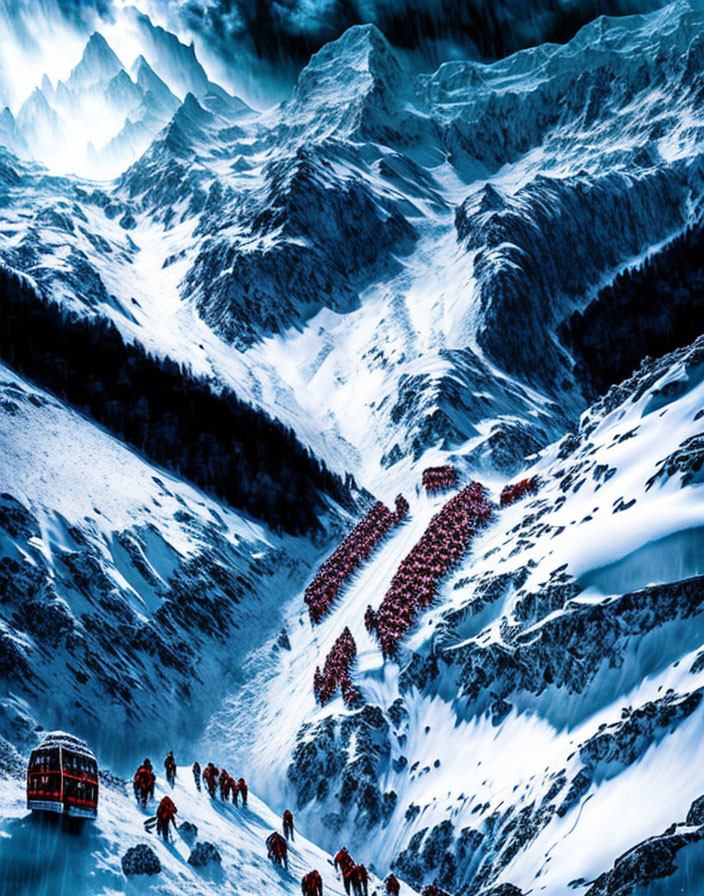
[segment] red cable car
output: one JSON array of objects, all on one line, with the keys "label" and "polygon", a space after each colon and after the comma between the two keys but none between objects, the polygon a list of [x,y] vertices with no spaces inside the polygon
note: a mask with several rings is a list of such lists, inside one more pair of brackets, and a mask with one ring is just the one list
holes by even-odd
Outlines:
[{"label": "red cable car", "polygon": [[99,783],[97,762],[94,755],[84,741],[64,732],[57,731],[48,734],[40,745],[32,751],[27,772],[27,808],[36,811],[52,812],[78,818],[96,818],[97,811]]}]

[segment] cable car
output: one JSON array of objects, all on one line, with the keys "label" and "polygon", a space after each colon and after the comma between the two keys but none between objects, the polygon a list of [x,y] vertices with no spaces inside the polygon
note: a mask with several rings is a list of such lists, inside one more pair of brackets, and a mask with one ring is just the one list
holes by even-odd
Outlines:
[{"label": "cable car", "polygon": [[96,818],[97,812],[99,783],[97,762],[95,756],[84,741],[68,733],[57,731],[48,734],[40,745],[32,751],[27,772],[27,808],[36,811],[57,813],[78,818]]}]

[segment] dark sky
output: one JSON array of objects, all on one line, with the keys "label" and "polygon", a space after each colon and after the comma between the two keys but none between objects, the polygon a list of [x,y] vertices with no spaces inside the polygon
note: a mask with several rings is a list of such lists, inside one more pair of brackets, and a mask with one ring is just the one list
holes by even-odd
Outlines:
[{"label": "dark sky", "polygon": [[523,47],[547,40],[564,41],[573,35],[578,28],[598,15],[647,10],[662,4],[660,0],[187,0],[177,5],[180,17],[195,31],[201,33],[224,52],[229,47],[245,44],[257,57],[276,63],[304,65],[312,52],[353,24],[375,22],[394,45],[418,52],[431,64],[438,64],[437,56],[453,46],[464,56],[473,45],[484,58],[498,58]]}]

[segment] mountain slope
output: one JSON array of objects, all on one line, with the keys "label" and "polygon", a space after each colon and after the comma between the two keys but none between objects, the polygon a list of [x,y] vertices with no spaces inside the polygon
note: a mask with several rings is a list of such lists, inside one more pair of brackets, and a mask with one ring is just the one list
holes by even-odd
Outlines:
[{"label": "mountain slope", "polygon": [[[704,720],[701,707],[702,589],[701,439],[703,342],[643,366],[630,380],[612,390],[583,416],[579,429],[544,452],[526,474],[539,476],[538,495],[499,512],[485,533],[475,536],[468,559],[445,582],[435,606],[405,640],[398,660],[386,660],[362,623],[367,604],[377,607],[399,563],[445,498],[411,498],[411,519],[368,564],[332,616],[311,629],[302,602],[289,611],[292,652],[273,659],[263,654],[252,669],[275,686],[248,686],[209,726],[207,738],[231,742],[232,755],[246,756],[258,785],[273,793],[284,785],[283,769],[271,759],[289,750],[288,785],[315,836],[327,845],[350,840],[368,861],[393,866],[418,886],[436,878],[451,892],[474,893],[501,881],[558,895],[575,879],[578,893],[632,845],[682,821],[704,789],[704,779],[691,771],[692,751]],[[361,709],[345,709],[339,697],[323,708],[315,707],[312,690],[313,671],[345,625],[358,643],[353,678],[366,703]],[[291,752],[292,724],[280,725],[280,695],[299,694],[289,714],[303,722]],[[257,730],[241,736],[230,723],[245,711],[258,719]],[[265,733],[267,751],[257,752],[257,731]],[[636,814],[614,813],[614,800]]]},{"label": "mountain slope", "polygon": [[[2,609],[3,677],[9,688],[2,702],[2,736],[15,743],[28,744],[37,718],[47,726],[76,726],[100,749],[105,761],[116,761],[137,745],[161,744],[166,733],[173,739],[181,723],[207,719],[209,704],[257,637],[276,630],[283,596],[299,584],[315,551],[306,540],[278,536],[210,499],[163,470],[156,469],[96,427],[3,367],[2,383]],[[131,732],[129,745],[114,737],[121,727]]]},{"label": "mountain slope", "polygon": [[[96,36],[66,81],[43,80],[20,114],[2,113],[0,263],[24,299],[0,316],[3,349],[0,604],[3,751],[16,773],[40,726],[71,727],[87,735],[113,773],[130,774],[137,749],[209,756],[246,772],[257,794],[279,809],[291,804],[307,834],[330,853],[344,842],[382,877],[391,867],[414,888],[436,882],[455,896],[699,892],[704,784],[696,753],[703,721],[702,435],[704,348],[701,335],[704,53],[702,0],[677,0],[647,15],[595,19],[564,45],[542,44],[493,63],[457,59],[418,75],[375,26],[352,27],[309,59],[287,101],[262,113],[251,110],[216,84],[192,48],[136,11],[127,12],[138,65]],[[119,178],[101,183],[40,166],[24,130],[44,139],[84,113],[108,87],[110,125],[99,126]],[[115,825],[91,848],[107,875],[87,887],[123,886],[115,861],[137,814],[114,797]],[[313,626],[304,587],[341,561],[334,547],[353,530],[354,559],[319,596],[329,611]],[[397,511],[375,510],[391,523],[378,543],[357,543],[362,505],[372,495]],[[171,853],[163,890],[198,889],[198,879]],[[262,864],[247,825],[217,828],[212,837],[242,836],[248,867]],[[424,469],[451,464],[459,485],[426,492]],[[232,862],[220,883],[244,893],[263,885]],[[12,815],[20,812],[17,780],[3,788]],[[209,824],[193,794],[178,791],[183,804]],[[10,827],[11,841],[34,829],[24,822]],[[503,486],[526,477],[518,501]]]},{"label": "mountain slope", "polygon": [[[326,893],[342,896],[344,889],[332,866],[332,859],[298,832],[289,850],[289,873],[275,867],[267,858],[265,839],[272,831],[281,829],[280,811],[274,812],[250,792],[247,809],[236,808],[197,790],[188,764],[178,768],[176,785],[173,790],[162,781],[157,784],[155,800],[168,793],[178,808],[177,822],[197,826],[197,842],[213,844],[223,858],[220,864],[198,868],[188,863],[194,843],[183,833],[175,834],[167,846],[144,831],[142,824],[146,816],[134,803],[128,782],[104,777],[101,793],[101,811],[98,819],[80,838],[89,842],[91,850],[76,854],[75,837],[56,826],[30,824],[25,814],[21,781],[3,782],[0,791],[1,828],[4,834],[0,854],[4,866],[0,892],[5,896],[21,891],[29,896],[45,896],[78,886],[84,893],[107,894],[124,892],[126,885],[120,862],[129,848],[143,843],[155,851],[163,869],[154,877],[133,878],[126,886],[138,889],[143,883],[157,893],[210,894],[274,891],[292,895],[300,891],[299,879],[315,867],[321,873]],[[40,870],[26,860],[39,852],[46,857]],[[372,877],[371,888],[379,884]]]}]

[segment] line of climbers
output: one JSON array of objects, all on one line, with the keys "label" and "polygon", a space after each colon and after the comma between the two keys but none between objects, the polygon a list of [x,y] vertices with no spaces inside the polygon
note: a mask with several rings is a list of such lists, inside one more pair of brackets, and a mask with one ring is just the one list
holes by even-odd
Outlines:
[{"label": "line of climbers", "polygon": [[313,580],[305,589],[304,600],[308,607],[311,622],[316,625],[330,610],[345,583],[352,575],[371,555],[390,528],[400,523],[408,513],[409,505],[405,498],[400,494],[395,501],[396,510],[392,513],[382,502],[377,502],[371,509],[343,540],[330,557],[324,561]]},{"label": "line of climbers", "polygon": [[332,648],[326,658],[322,672],[316,667],[313,684],[314,694],[321,706],[326,704],[334,695],[339,687],[341,689],[343,698],[346,704],[351,706],[360,698],[359,692],[351,682],[349,671],[357,652],[356,644],[349,628],[347,626],[334,643]]},{"label": "line of climbers", "polygon": [[[294,822],[292,812],[287,808],[283,814],[282,819],[283,837],[277,832],[273,832],[267,837],[266,842],[267,850],[269,859],[275,864],[283,867],[288,871],[288,840],[294,841]],[[322,883],[321,881],[320,890],[322,895]]]},{"label": "line of climbers", "polygon": [[464,554],[473,535],[489,521],[491,508],[486,496],[486,489],[478,482],[473,482],[451,498],[433,518],[420,539],[401,563],[379,608],[370,618],[373,622],[383,655],[389,657],[394,655],[398,641],[411,626],[418,612],[427,608],[434,600],[439,582]]},{"label": "line of climbers", "polygon": [[[145,758],[144,762],[140,765],[133,778],[133,788],[135,797],[143,810],[146,808],[148,800],[153,798],[156,778],[150,758]],[[172,788],[174,787],[176,775],[176,763],[173,754],[170,750],[164,761],[165,775],[167,781]]]},{"label": "line of climbers", "polygon": [[[221,799],[227,801],[231,794],[235,806],[240,795],[243,807],[247,807],[248,786],[242,777],[237,782],[223,769],[219,769],[210,761],[202,771],[197,761],[191,766],[197,790],[201,791],[201,780],[205,782],[210,797],[214,799],[219,785]],[[368,896],[368,872],[365,866],[354,862],[346,848],[342,847],[334,859],[334,867],[341,875],[347,896]],[[283,837],[277,830],[268,835],[265,842],[268,857],[275,865],[288,871],[288,840],[294,841],[294,818],[290,809],[286,809],[282,816]],[[137,770],[133,781],[135,796],[144,810],[149,798],[153,798],[156,777],[150,760],[146,758]],[[176,821],[177,807],[169,796],[163,796],[156,811],[156,832],[168,843],[170,825],[177,829]],[[318,870],[311,870],[301,878],[301,889],[303,896],[323,896],[323,880]],[[174,787],[177,769],[173,751],[169,752],[164,762],[168,783]],[[399,896],[401,884],[391,872],[385,880],[385,893],[389,896]],[[423,896],[447,896],[443,892],[431,886],[424,889]]]},{"label": "line of climbers", "polygon": [[529,494],[534,494],[538,491],[539,485],[539,480],[537,476],[524,479],[516,483],[507,485],[501,492],[500,501],[501,506],[504,507],[509,505]]},{"label": "line of climbers", "polygon": [[210,761],[200,775],[200,765],[196,762],[193,767],[193,775],[199,790],[201,776],[211,798],[215,798],[219,788],[221,801],[227,801],[231,799],[234,805],[238,806],[238,799],[241,799],[243,808],[247,808],[248,786],[244,778],[237,779],[229,775],[225,768],[220,769]]},{"label": "line of climbers", "polygon": [[439,491],[453,488],[457,483],[458,477],[457,470],[453,467],[449,465],[438,466],[426,468],[422,473],[422,484],[426,491]]}]

